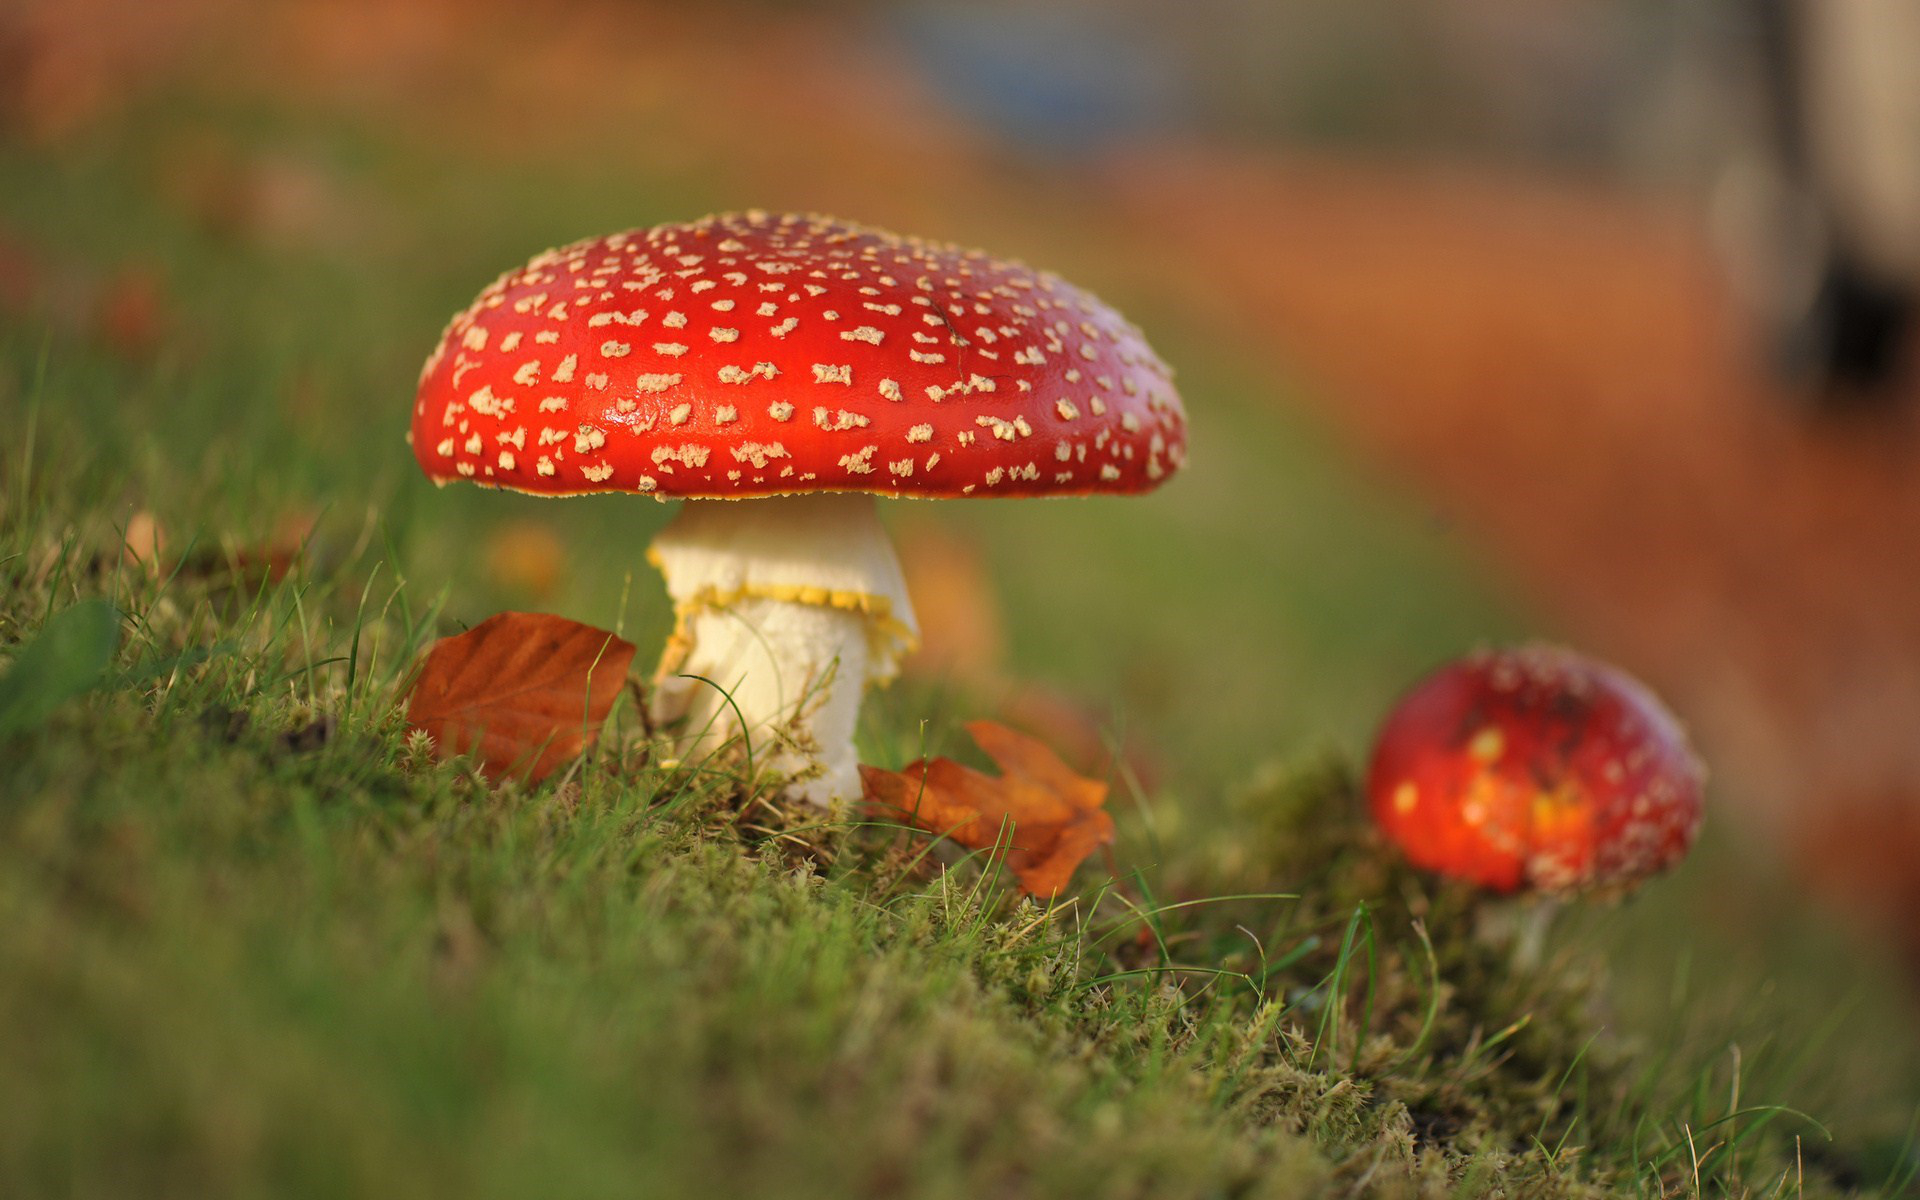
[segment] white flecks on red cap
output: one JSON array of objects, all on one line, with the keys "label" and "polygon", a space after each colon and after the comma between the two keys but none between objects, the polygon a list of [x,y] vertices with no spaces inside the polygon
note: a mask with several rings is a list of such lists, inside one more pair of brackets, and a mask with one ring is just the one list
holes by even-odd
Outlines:
[{"label": "white flecks on red cap", "polygon": [[1096,298],[1046,273],[970,250],[908,238],[825,217],[747,213],[621,233],[550,251],[498,280],[450,324],[422,373],[411,431],[415,453],[427,475],[549,495],[628,490],[663,498],[724,498],[830,490],[931,497],[1141,492],[1155,487],[1185,462],[1185,415],[1168,370],[1133,326]]},{"label": "white flecks on red cap", "polygon": [[1619,669],[1569,650],[1549,645],[1480,652],[1444,666],[1421,682],[1396,706],[1377,739],[1367,785],[1375,819],[1418,865],[1503,890],[1526,887],[1559,892],[1626,888],[1682,859],[1700,827],[1705,774],[1679,723],[1653,693]]}]

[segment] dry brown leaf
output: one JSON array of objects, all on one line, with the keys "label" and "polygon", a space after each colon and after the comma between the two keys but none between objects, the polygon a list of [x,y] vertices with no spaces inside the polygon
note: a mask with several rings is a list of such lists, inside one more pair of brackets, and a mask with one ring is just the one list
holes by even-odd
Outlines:
[{"label": "dry brown leaf", "polygon": [[624,684],[636,647],[609,632],[553,615],[509,612],[496,615],[463,634],[439,640],[428,653],[408,696],[407,724],[430,735],[439,760],[472,753],[490,779],[521,777],[536,783],[592,745]]},{"label": "dry brown leaf", "polygon": [[42,301],[49,271],[40,253],[26,242],[0,230],[0,312],[10,317],[18,317],[29,312]]},{"label": "dry brown leaf", "polygon": [[106,280],[96,300],[93,318],[94,332],[109,348],[124,358],[137,361],[150,358],[166,340],[170,323],[169,305],[163,281],[155,270],[139,266],[126,266]]},{"label": "dry brown leaf", "polygon": [[154,514],[146,510],[138,510],[130,516],[124,528],[122,557],[125,562],[141,566],[152,573],[162,572],[169,539],[164,527]]},{"label": "dry brown leaf", "polygon": [[1075,774],[1046,744],[991,721],[969,722],[966,730],[1004,773],[996,778],[945,758],[917,761],[898,772],[862,765],[860,769],[868,802],[882,813],[970,848],[1001,855],[1026,893],[1048,899],[1063,891],[1076,868],[1089,854],[1113,841],[1114,823],[1104,808],[1107,785]]}]

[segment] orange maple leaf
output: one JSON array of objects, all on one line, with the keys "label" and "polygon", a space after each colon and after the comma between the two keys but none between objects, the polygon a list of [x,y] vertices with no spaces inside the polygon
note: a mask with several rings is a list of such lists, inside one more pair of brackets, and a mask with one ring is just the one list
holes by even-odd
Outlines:
[{"label": "orange maple leaf", "polygon": [[625,682],[636,647],[609,632],[553,615],[509,612],[498,614],[463,634],[438,640],[427,654],[408,696],[407,725],[430,734],[437,759],[474,754],[488,778],[522,777],[536,783],[592,745]]},{"label": "orange maple leaf", "polygon": [[997,778],[947,759],[919,760],[898,772],[860,765],[866,799],[876,810],[972,849],[989,851],[990,858],[1003,858],[1026,893],[1048,899],[1063,891],[1076,868],[1090,853],[1114,840],[1114,823],[1103,807],[1108,785],[1075,774],[1047,745],[997,723],[982,720],[967,724],[967,732],[1004,773]]}]

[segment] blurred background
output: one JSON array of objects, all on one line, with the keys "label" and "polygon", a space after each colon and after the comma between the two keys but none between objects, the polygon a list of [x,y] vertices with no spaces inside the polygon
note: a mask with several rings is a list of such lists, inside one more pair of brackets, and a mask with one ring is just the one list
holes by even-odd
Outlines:
[{"label": "blurred background", "polygon": [[1649,680],[1687,720],[1715,771],[1710,851],[1755,888],[1688,892],[1692,918],[1754,935],[1815,909],[1849,923],[1834,961],[1920,963],[1920,442],[1910,338],[1920,261],[1920,11],[1900,0],[1658,4],[1635,0],[1184,0],[840,0],[834,3],[445,0],[12,0],[0,8],[0,322],[96,348],[100,438],[128,448],[127,505],[177,530],[220,508],[256,536],[371,503],[388,514],[418,575],[472,618],[509,603],[660,632],[665,610],[638,550],[665,515],[648,505],[434,493],[417,479],[400,440],[414,372],[442,321],[495,274],[552,243],[727,208],[814,209],[1025,258],[1093,288],[1135,319],[1180,373],[1194,430],[1189,473],[1147,501],[892,507],[929,636],[920,677],[894,704],[994,703],[1065,740],[1119,736],[1139,773],[1190,795],[1233,784],[1263,762],[1329,746],[1358,756],[1391,696],[1436,662],[1487,640],[1552,636],[1613,659]]}]

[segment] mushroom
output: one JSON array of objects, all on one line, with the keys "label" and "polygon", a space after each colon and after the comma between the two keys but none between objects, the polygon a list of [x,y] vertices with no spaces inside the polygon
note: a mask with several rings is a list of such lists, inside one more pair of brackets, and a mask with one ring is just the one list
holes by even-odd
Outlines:
[{"label": "mushroom", "polygon": [[939,498],[1137,493],[1153,489],[1185,460],[1185,416],[1165,365],[1114,309],[1052,275],[984,254],[823,217],[748,213],[616,233],[545,253],[499,279],[452,321],[423,370],[409,440],[427,476],[551,496],[620,491],[687,502],[647,552],[665,576],[677,620],[657,673],[652,715],[681,730],[683,756],[703,755],[743,735],[757,764],[777,770],[790,793],[822,805],[860,795],[852,736],[864,686],[889,681],[917,641],[912,607],[873,497]]},{"label": "mushroom", "polygon": [[1373,818],[1415,865],[1501,892],[1528,890],[1554,895],[1588,892],[1621,894],[1683,858],[1700,826],[1705,773],[1679,723],[1654,694],[1624,672],[1569,650],[1544,645],[1481,652],[1447,664],[1420,682],[1394,709],[1378,736],[1366,785]]}]

